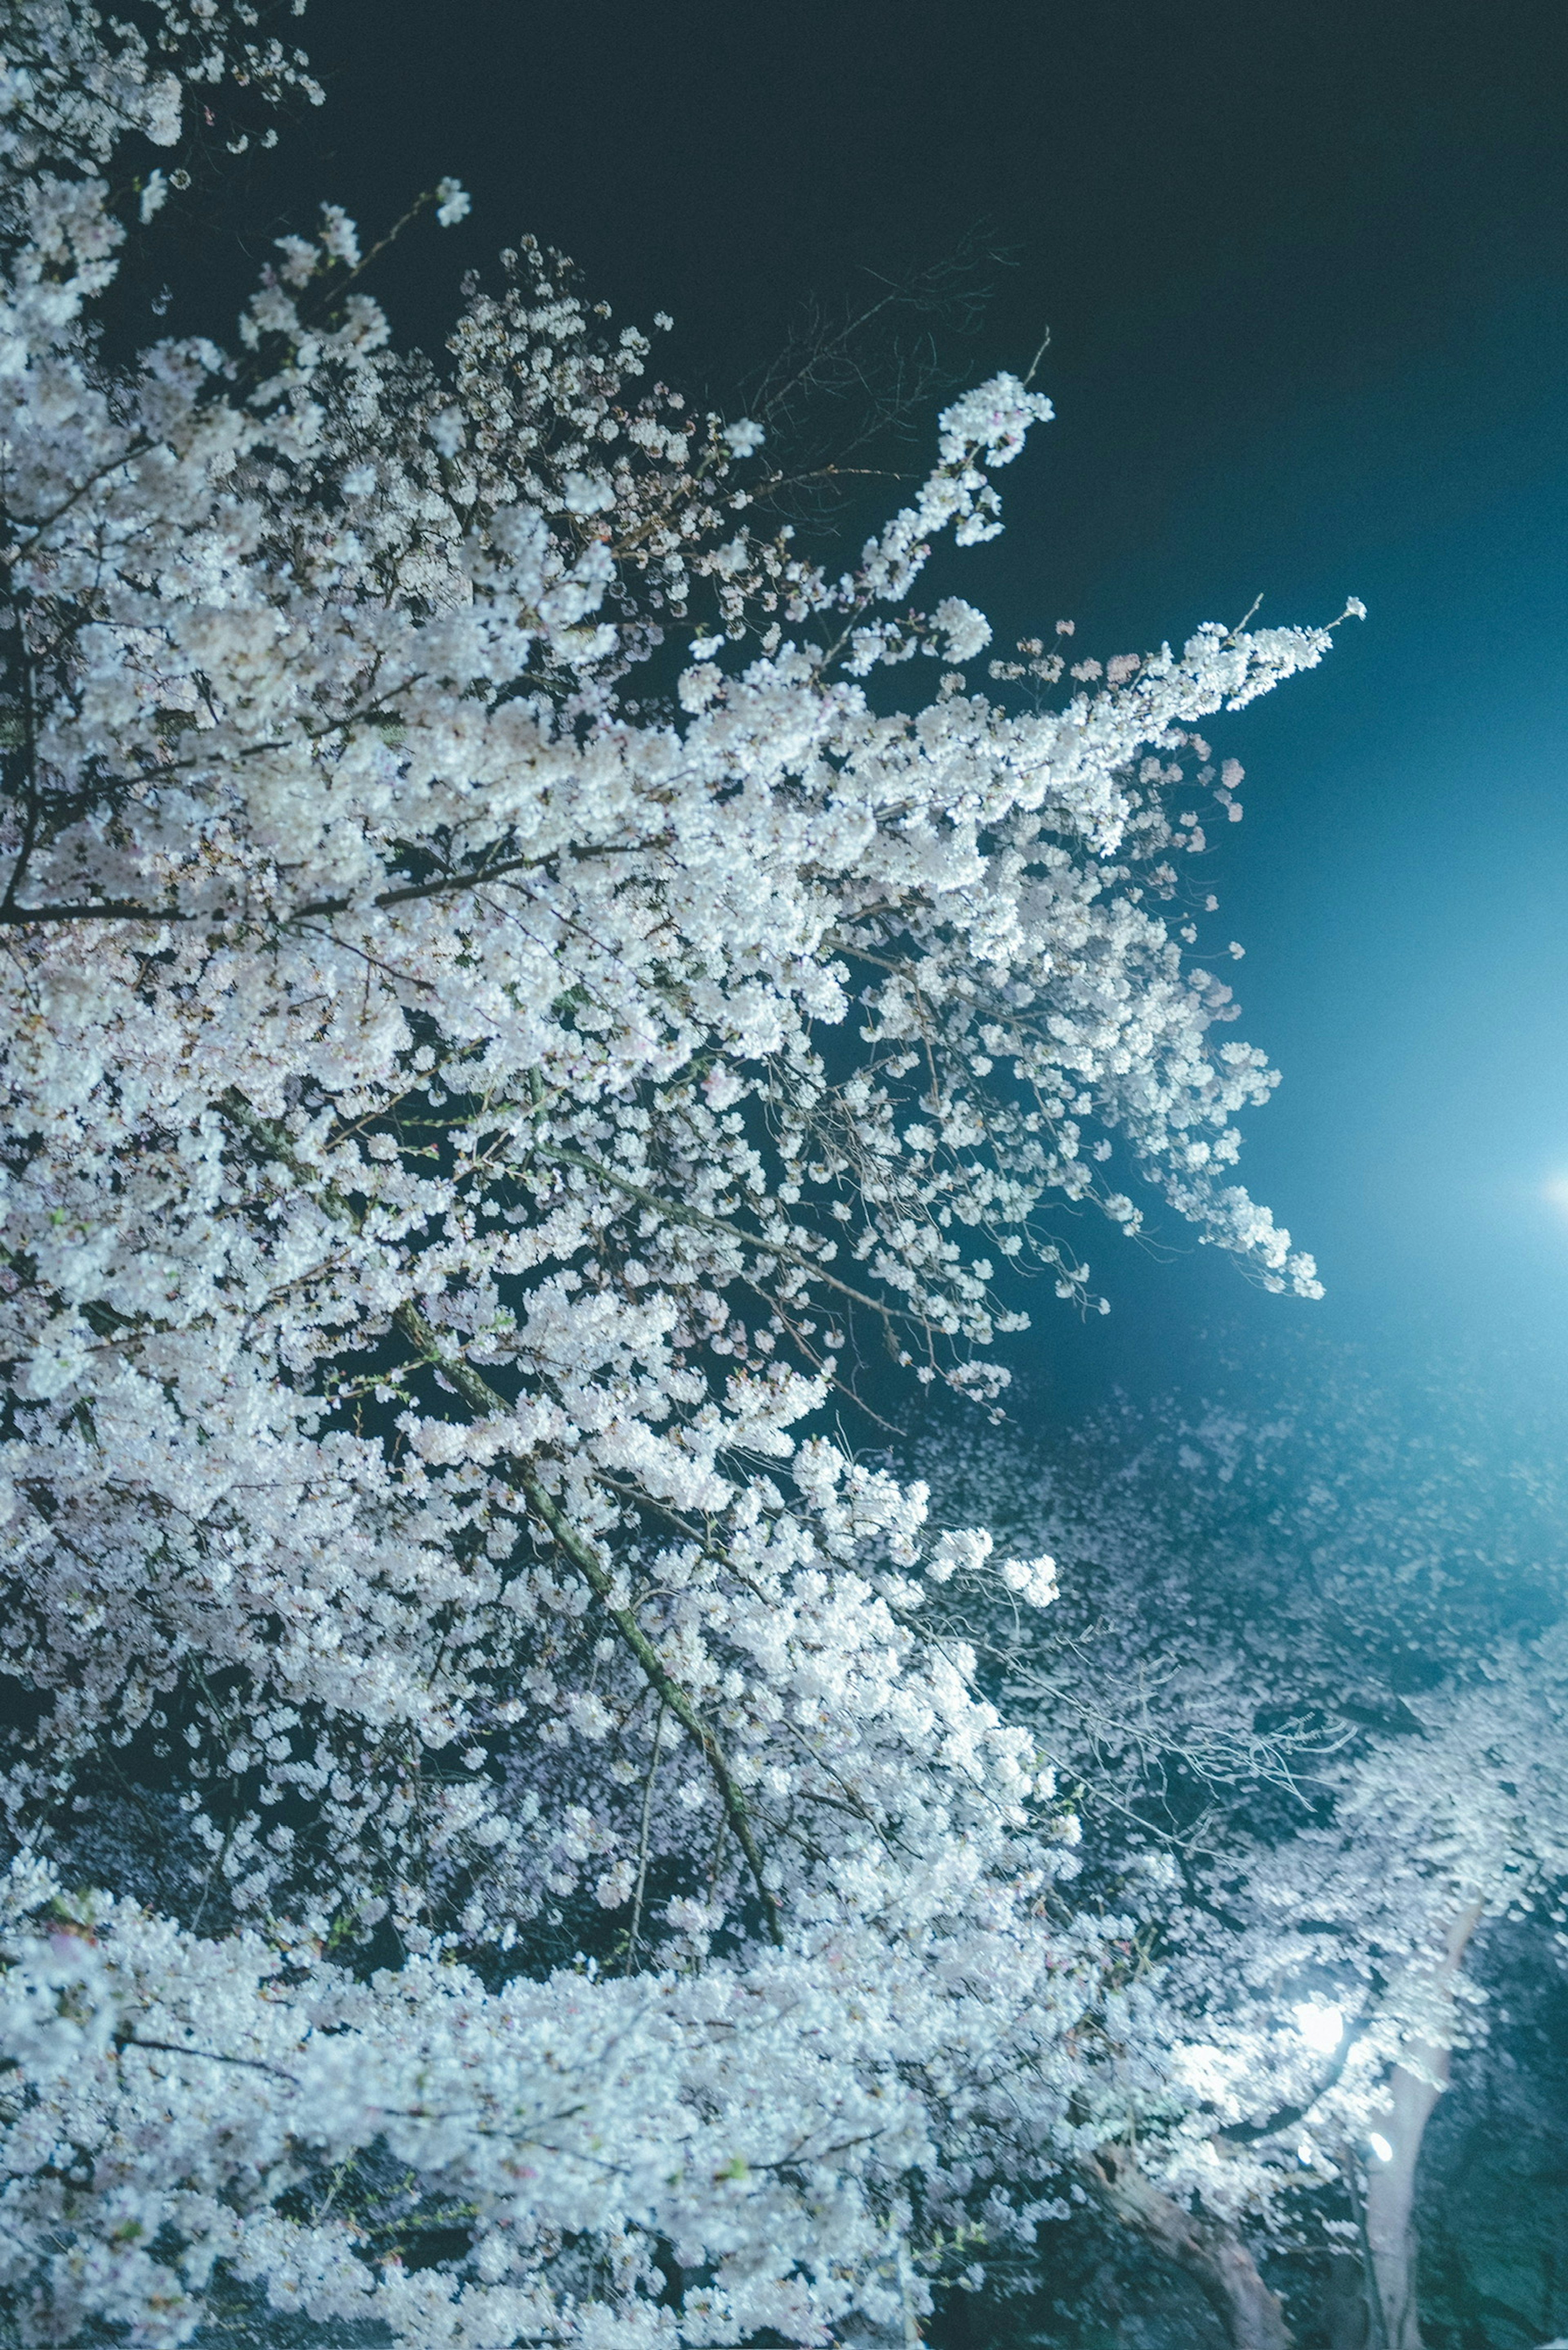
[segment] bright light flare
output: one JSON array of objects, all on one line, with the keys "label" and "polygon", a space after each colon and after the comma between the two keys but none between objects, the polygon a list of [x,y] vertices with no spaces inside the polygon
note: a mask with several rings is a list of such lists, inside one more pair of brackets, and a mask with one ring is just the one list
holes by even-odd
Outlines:
[{"label": "bright light flare", "polygon": [[1550,1177],[1541,1187],[1541,1197],[1564,1217],[1568,1219],[1568,1172],[1560,1172]]},{"label": "bright light flare", "polygon": [[1369,2132],[1367,2143],[1374,2156],[1381,2162],[1387,2163],[1393,2159],[1393,2148],[1390,2143],[1380,2132]]},{"label": "bright light flare", "polygon": [[1336,2052],[1344,2037],[1345,2022],[1343,2012],[1338,2007],[1314,2000],[1297,2004],[1292,2009],[1296,2027],[1302,2037],[1314,2053],[1328,2055]]}]

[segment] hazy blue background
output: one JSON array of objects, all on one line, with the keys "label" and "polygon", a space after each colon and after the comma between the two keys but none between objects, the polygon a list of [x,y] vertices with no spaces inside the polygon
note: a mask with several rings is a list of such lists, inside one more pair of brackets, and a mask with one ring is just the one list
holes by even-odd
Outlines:
[{"label": "hazy blue background", "polygon": [[1331,1296],[1320,1308],[1253,1298],[1226,1262],[1200,1255],[1161,1267],[1095,1230],[1085,1239],[1116,1312],[1081,1333],[1047,1317],[1037,1343],[1065,1402],[1107,1380],[1203,1377],[1207,1348],[1293,1321],[1369,1346],[1568,1365],[1568,1211],[1546,1194],[1568,1171],[1568,12],[1558,0],[1271,5],[1271,0],[1041,0],[1034,5],[849,0],[314,0],[302,33],[335,88],[278,172],[277,203],[331,192],[377,226],[441,172],[461,174],[477,200],[463,229],[399,254],[388,287],[400,327],[437,337],[452,274],[527,228],[571,251],[621,317],[676,313],[669,374],[714,392],[776,347],[798,298],[938,254],[981,219],[1017,254],[976,344],[976,368],[1024,364],[1049,325],[1044,381],[1060,416],[1006,479],[1009,536],[966,563],[962,587],[1012,635],[1075,617],[1080,650],[1137,650],[1209,618],[1329,619],[1353,591],[1370,608],[1326,666],[1215,734],[1248,768],[1245,824],[1222,827],[1209,878],[1248,957],[1236,974],[1246,1034],[1286,1073],[1276,1102],[1251,1121],[1246,1179],[1320,1259]]}]

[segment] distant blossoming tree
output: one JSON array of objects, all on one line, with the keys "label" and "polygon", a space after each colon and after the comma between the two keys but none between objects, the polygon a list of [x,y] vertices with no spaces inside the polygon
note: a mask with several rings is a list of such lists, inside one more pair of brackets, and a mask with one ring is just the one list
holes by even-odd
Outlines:
[{"label": "distant blossoming tree", "polygon": [[[922,1633],[925,1501],[825,1432],[867,1333],[919,1378],[994,1399],[987,1344],[1023,1319],[997,1266],[1042,1264],[1066,1298],[1088,1275],[1050,1220],[1053,1201],[1139,1213],[1099,1172],[1112,1154],[1271,1286],[1314,1292],[1314,1267],[1234,1182],[1235,1115],[1273,1082],[1164,916],[1214,772],[1192,727],[1322,658],[1325,630],[1210,629],[1053,700],[1062,663],[1026,646],[1032,709],[968,689],[991,631],[967,601],[909,602],[936,539],[994,536],[1000,469],[1049,404],[1005,373],[946,409],[929,477],[845,571],[824,569],[769,522],[766,441],[641,380],[650,346],[581,304],[565,265],[526,242],[465,299],[439,361],[397,352],[347,217],[281,241],[233,343],[168,339],[115,370],[92,325],[124,242],[180,192],[171,160],[192,91],[311,95],[303,62],[234,0],[152,0],[136,30],[67,0],[16,0],[0,77],[0,501],[5,1593],[0,1664],[17,1696],[0,1788],[7,1839],[0,2290],[25,2339],[184,2342],[224,2294],[430,2345],[724,2343],[912,2327],[966,2244],[1029,2235],[1052,2171],[1120,2125],[1127,2060],[1102,2027],[1104,1927],[1045,1896],[1072,1871],[1034,1737],[981,1699],[965,1646]],[[889,671],[935,655],[937,689],[898,710]],[[452,181],[427,200],[445,224],[467,208]]]},{"label": "distant blossoming tree", "polygon": [[1284,2350],[1293,2319],[1260,2276],[1253,2249],[1325,2239],[1303,2221],[1303,2197],[1364,2278],[1360,2338],[1391,2350],[1421,2350],[1413,2202],[1424,2128],[1449,2077],[1452,2048],[1486,2023],[1466,1962],[1478,1928],[1509,1915],[1563,1924],[1568,1887],[1568,1635],[1561,1573],[1565,1495],[1552,1440],[1511,1429],[1507,1453],[1459,1398],[1424,1399],[1417,1417],[1320,1373],[1312,1394],[1257,1394],[1251,1409],[1116,1410],[1053,1451],[956,1429],[926,1453],[940,1506],[985,1516],[1001,1539],[1027,1549],[1046,1541],[1073,1565],[1064,1602],[1044,1625],[1009,1599],[1013,1573],[955,1572],[933,1611],[988,1649],[1002,1701],[1083,1800],[1073,1824],[1091,1889],[1136,1920],[1145,2082],[1137,2127],[1084,2164],[1103,2209],[1200,2282],[1239,2350]]}]

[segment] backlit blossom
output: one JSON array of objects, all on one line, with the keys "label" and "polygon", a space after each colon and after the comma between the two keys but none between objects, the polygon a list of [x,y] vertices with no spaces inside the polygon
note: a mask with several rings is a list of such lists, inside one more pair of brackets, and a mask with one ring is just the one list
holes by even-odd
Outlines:
[{"label": "backlit blossom", "polygon": [[[1322,659],[1327,630],[1199,631],[1066,699],[1019,708],[950,684],[900,711],[892,684],[990,642],[975,606],[910,601],[938,541],[974,546],[1002,528],[995,481],[1051,405],[1004,371],[943,409],[927,475],[849,565],[814,558],[756,490],[761,432],[641,385],[649,342],[582,301],[568,264],[527,239],[466,286],[439,370],[400,350],[360,263],[377,242],[336,204],[274,246],[233,343],[169,338],[111,375],[93,312],[124,248],[119,141],[172,142],[189,96],[319,94],[245,5],[153,0],[138,32],[69,0],[27,0],[0,97],[0,436],[5,445],[0,1307],[7,1586],[0,1669],[30,1695],[0,1754],[11,1871],[0,1900],[0,2035],[13,2066],[0,2288],[39,2343],[114,2328],[170,2350],[245,2294],[322,2324],[380,2323],[395,2343],[718,2344],[917,2327],[982,2177],[987,2241],[1027,2242],[1040,2178],[1122,2129],[1160,2042],[1148,1999],[1116,1987],[1116,1920],[1070,1908],[1075,1831],[1030,1732],[984,1694],[972,1649],[925,1626],[941,1594],[1051,1607],[1052,1559],[992,1560],[990,1534],[929,1528],[926,1488],[853,1454],[836,1416],[867,1347],[992,1410],[1008,1380],[994,1344],[1026,1326],[1007,1267],[1034,1265],[1069,1303],[1095,1298],[1076,1236],[1139,1224],[1106,1158],[1270,1287],[1315,1295],[1315,1270],[1234,1179],[1238,1118],[1275,1080],[1164,917],[1176,858],[1199,852],[1189,730]],[[403,2260],[449,2208],[462,2250]],[[469,198],[443,179],[435,219],[460,222]],[[695,2282],[672,2310],[665,2247]]]}]

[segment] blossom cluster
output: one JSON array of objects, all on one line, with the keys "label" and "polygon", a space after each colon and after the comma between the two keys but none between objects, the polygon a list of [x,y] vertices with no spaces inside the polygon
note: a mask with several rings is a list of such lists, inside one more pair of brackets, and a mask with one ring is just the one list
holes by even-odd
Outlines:
[{"label": "blossom cluster", "polygon": [[[991,632],[962,598],[904,608],[940,533],[974,544],[1000,527],[994,481],[1049,403],[1005,373],[946,409],[929,479],[843,573],[771,525],[763,431],[640,385],[652,346],[581,300],[566,264],[526,242],[471,286],[440,359],[398,351],[346,214],[280,241],[232,344],[170,338],[111,373],[92,328],[127,228],[109,158],[176,142],[187,84],[313,93],[304,65],[230,0],[166,0],[151,39],[67,0],[28,0],[0,99],[4,1040],[0,1040],[3,1669],[27,1695],[0,1773],[0,1814],[55,1940],[20,1918],[10,1948],[7,2289],[42,2338],[111,2322],[150,2345],[188,2339],[212,2293],[246,2285],[323,2320],[370,2314],[409,2343],[820,2340],[843,2319],[911,2325],[964,2213],[1027,2236],[1038,2180],[1121,2110],[1127,2034],[1097,2026],[1103,1934],[1061,1923],[1073,1858],[1033,1738],[981,1694],[970,1649],[924,1627],[927,1500],[826,1433],[836,1390],[862,1391],[868,1338],[922,1379],[994,1399],[1026,1269],[1083,1301],[1089,1275],[1052,1212],[1092,1202],[1130,1232],[1142,1211],[1099,1171],[1109,1158],[1272,1287],[1316,1294],[1314,1266],[1233,1180],[1238,1114],[1275,1081],[1167,918],[1214,772],[1195,725],[1322,659],[1326,629],[1201,630],[1049,707],[993,702],[953,671],[911,712],[889,708],[881,672],[916,658],[973,659]],[[986,1570],[1024,1606],[1052,1601],[1049,1559]],[[450,226],[468,200],[443,180],[427,207]],[[157,174],[131,206],[156,235]]]}]

